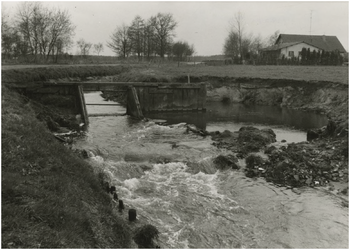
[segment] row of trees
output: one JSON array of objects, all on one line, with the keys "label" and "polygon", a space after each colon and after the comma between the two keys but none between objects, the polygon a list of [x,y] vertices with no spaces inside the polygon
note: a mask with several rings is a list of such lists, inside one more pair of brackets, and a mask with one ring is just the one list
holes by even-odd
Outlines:
[{"label": "row of trees", "polygon": [[119,56],[125,58],[134,55],[140,60],[144,58],[149,59],[157,55],[163,58],[167,55],[168,57],[175,56],[180,60],[184,60],[187,56],[191,56],[194,52],[194,45],[190,46],[187,42],[174,42],[173,40],[175,36],[175,28],[178,26],[171,13],[158,13],[157,15],[153,16],[146,20],[138,16],[135,17],[129,26],[125,24],[118,26],[112,34],[108,43],[107,41],[107,46]]},{"label": "row of trees", "polygon": [[259,61],[259,50],[265,47],[273,46],[280,33],[279,30],[275,31],[272,35],[264,39],[259,35],[254,37],[251,33],[247,33],[245,27],[244,17],[241,12],[237,12],[234,16],[230,23],[230,30],[228,35],[225,40],[223,48],[223,52],[225,56],[231,58],[232,62],[241,64],[244,63],[251,63]]},{"label": "row of trees", "polygon": [[332,52],[324,51],[319,51],[317,52],[316,50],[310,51],[310,48],[306,49],[307,48],[303,48],[301,52],[300,59],[300,64],[305,65],[339,65],[343,63],[343,58],[340,54],[339,51],[330,51]]},{"label": "row of trees", "polygon": [[[52,8],[47,8],[40,2],[21,2],[11,22],[3,9],[1,26],[2,36],[2,52],[3,58],[17,58],[21,56],[28,57],[34,62],[52,59],[57,62],[58,55],[68,52],[73,45],[75,26],[71,21],[69,11]],[[123,24],[117,27],[110,37],[107,46],[120,57],[124,58],[135,55],[139,60],[150,59],[156,56],[172,58],[178,61],[185,61],[195,53],[194,45],[190,45],[185,41],[174,41],[176,28],[178,24],[170,13],[159,13],[146,20],[137,15],[132,21],[130,25]],[[230,30],[224,42],[223,51],[225,56],[231,58],[229,63],[264,63],[268,60],[277,60],[277,58],[262,58],[258,53],[262,48],[273,45],[279,34],[279,30],[263,41],[260,35],[254,36],[246,31],[243,15],[238,11],[230,24]],[[318,52],[304,49],[299,57],[289,61],[284,58],[278,60],[287,63],[291,61],[298,64],[327,65],[340,64],[342,59],[338,52]],[[89,55],[91,48],[98,56],[104,50],[103,43],[92,44],[81,39],[76,42],[80,55],[85,56]]]},{"label": "row of trees", "polygon": [[89,55],[90,53],[91,48],[93,48],[95,53],[99,56],[99,55],[104,49],[104,47],[102,43],[93,44],[88,42],[81,38],[81,39],[77,41],[77,47],[78,45],[80,55],[85,56]]},{"label": "row of trees", "polygon": [[21,2],[15,16],[15,20],[11,22],[8,17],[3,12],[1,25],[2,37],[2,52],[5,57],[14,57],[32,55],[35,62],[41,58],[48,60],[50,56],[54,57],[56,54],[56,61],[58,55],[69,48],[73,43],[72,38],[74,34],[75,27],[71,21],[70,14],[65,10],[56,9],[54,8],[50,9],[46,7],[40,2]]},{"label": "row of trees", "polygon": [[256,36],[247,33],[245,27],[244,18],[241,12],[237,12],[234,16],[230,23],[230,29],[228,35],[225,40],[223,47],[223,52],[225,56],[231,58],[232,62],[241,64],[248,61],[252,61],[257,59],[259,54],[259,50],[267,46],[273,45],[274,41],[279,36],[279,31],[277,31],[266,40],[268,41],[264,41],[260,35]]}]

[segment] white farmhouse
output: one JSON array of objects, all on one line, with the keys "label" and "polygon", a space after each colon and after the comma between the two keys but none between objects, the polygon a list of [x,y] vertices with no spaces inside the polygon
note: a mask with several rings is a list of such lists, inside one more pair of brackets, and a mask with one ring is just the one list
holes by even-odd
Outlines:
[{"label": "white farmhouse", "polygon": [[289,43],[285,43],[277,44],[262,50],[270,53],[274,54],[275,58],[281,59],[283,58],[287,59],[291,59],[296,57],[300,59],[301,57],[301,52],[303,48],[308,49],[310,49],[310,51],[314,51],[318,52],[323,50],[322,49],[312,45],[305,42],[291,42]]},{"label": "white farmhouse", "polygon": [[302,35],[284,34],[280,34],[277,39],[274,45],[263,49],[259,52],[266,58],[273,60],[285,58],[286,59],[301,59],[301,52],[303,48],[308,49],[312,52],[315,50],[317,52],[322,51],[329,52],[334,51],[338,51],[341,55],[345,55],[346,51],[336,36],[314,35]]}]

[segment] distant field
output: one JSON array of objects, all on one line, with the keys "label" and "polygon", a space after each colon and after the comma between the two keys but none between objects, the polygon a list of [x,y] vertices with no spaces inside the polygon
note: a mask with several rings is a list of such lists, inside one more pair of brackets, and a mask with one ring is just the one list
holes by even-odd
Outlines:
[{"label": "distant field", "polygon": [[[141,73],[166,78],[189,74],[193,76],[204,76],[233,77],[263,78],[278,79],[290,79],[312,81],[323,81],[336,82],[348,84],[349,80],[349,68],[345,66],[275,66],[271,65],[265,66],[241,65],[208,66],[200,65],[187,65],[181,64],[179,68],[176,63],[152,64],[141,63],[139,64],[130,64],[124,63],[121,65],[128,65]],[[75,66],[73,67],[95,66],[91,64],[76,64],[74,65],[3,65],[1,70],[29,68],[52,67],[57,67],[61,68]],[[96,64],[96,66],[110,66],[114,64]]]},{"label": "distant field", "polygon": [[148,69],[158,76],[171,76],[185,75],[189,74],[193,76],[204,76],[235,77],[261,78],[280,79],[290,79],[312,81],[323,81],[336,82],[348,84],[349,78],[349,68],[344,66],[271,66],[235,65],[219,66],[187,65],[179,66],[181,67],[166,65],[162,65],[159,67],[152,66]]}]

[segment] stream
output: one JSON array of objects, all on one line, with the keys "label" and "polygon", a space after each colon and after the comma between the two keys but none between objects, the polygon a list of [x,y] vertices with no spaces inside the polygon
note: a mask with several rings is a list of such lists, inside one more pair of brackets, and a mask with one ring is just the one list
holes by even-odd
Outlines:
[{"label": "stream", "polygon": [[[277,141],[298,142],[306,140],[306,129],[320,127],[327,125],[327,118],[318,115],[274,107],[254,107],[235,104],[208,103],[206,113],[185,113],[179,114],[169,113],[148,115],[149,121],[138,121],[126,116],[96,116],[89,118],[90,122],[86,135],[75,142],[75,147],[88,150],[91,156],[88,160],[94,167],[107,174],[111,184],[116,186],[119,198],[123,200],[126,208],[136,208],[138,221],[156,226],[159,231],[159,245],[164,248],[348,248],[348,209],[341,205],[341,198],[319,189],[305,188],[299,196],[290,189],[278,187],[261,179],[246,178],[242,170],[217,171],[212,160],[220,154],[228,154],[225,150],[214,147],[210,138],[186,132],[185,123],[193,124],[200,128],[210,131],[236,130],[245,125],[252,125],[259,128],[272,128],[276,134]],[[123,113],[126,109],[122,106],[87,106],[89,114],[110,113]],[[98,92],[85,93],[86,103],[105,103]],[[162,125],[154,119],[166,120],[167,125]],[[244,161],[239,161],[240,166],[244,166]]]}]

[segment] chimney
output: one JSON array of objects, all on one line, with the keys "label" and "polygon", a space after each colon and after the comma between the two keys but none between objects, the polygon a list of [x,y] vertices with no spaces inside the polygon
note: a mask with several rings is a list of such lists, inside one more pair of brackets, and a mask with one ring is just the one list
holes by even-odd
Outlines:
[{"label": "chimney", "polygon": [[323,42],[326,42],[326,36],[324,35],[322,36]]}]

